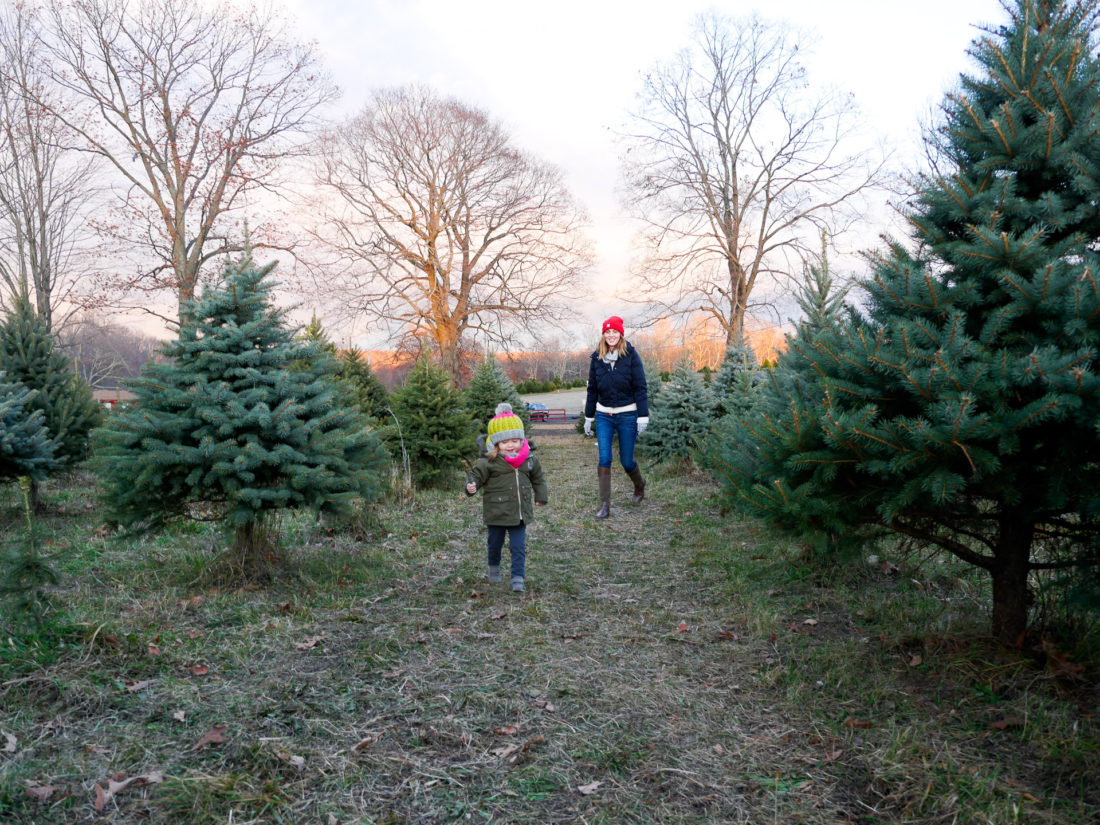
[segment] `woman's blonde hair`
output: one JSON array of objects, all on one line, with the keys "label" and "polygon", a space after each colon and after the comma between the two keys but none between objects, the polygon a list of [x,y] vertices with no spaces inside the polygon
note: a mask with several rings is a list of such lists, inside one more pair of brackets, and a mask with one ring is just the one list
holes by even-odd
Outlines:
[{"label": "woman's blonde hair", "polygon": [[[611,350],[602,336],[601,336],[598,347],[598,354],[601,359],[605,357]],[[626,341],[625,336],[620,335],[618,343],[614,349],[617,351],[620,358],[626,354]]]}]

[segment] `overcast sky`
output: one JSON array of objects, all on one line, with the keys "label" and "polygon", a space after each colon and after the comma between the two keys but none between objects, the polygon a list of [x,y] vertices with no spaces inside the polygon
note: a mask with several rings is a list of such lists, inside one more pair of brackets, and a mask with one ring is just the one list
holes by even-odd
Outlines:
[{"label": "overcast sky", "polygon": [[[339,106],[346,114],[360,109],[372,88],[421,83],[485,109],[508,127],[519,146],[561,167],[572,190],[590,214],[599,262],[592,278],[606,295],[624,287],[621,275],[630,254],[629,233],[619,210],[616,191],[619,176],[615,138],[639,90],[642,72],[689,44],[693,17],[711,8],[736,17],[756,12],[766,19],[785,20],[817,41],[807,59],[811,84],[828,84],[853,94],[869,130],[904,155],[914,154],[921,121],[971,64],[965,51],[978,32],[974,25],[1005,20],[999,0],[771,0],[727,0],[719,4],[686,0],[396,0],[283,0],[301,36],[316,41],[344,95]],[[598,319],[613,302],[604,302],[585,313]]]}]

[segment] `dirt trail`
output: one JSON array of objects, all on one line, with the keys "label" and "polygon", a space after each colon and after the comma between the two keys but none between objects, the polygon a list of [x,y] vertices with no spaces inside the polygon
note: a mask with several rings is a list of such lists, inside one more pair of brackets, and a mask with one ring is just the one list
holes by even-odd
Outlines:
[{"label": "dirt trail", "polygon": [[[665,500],[671,485],[693,487],[700,498],[708,494],[697,479],[652,478],[643,504],[630,504],[630,479],[615,465],[611,519],[598,522],[594,446],[570,432],[538,428],[539,454],[550,480],[552,506],[540,509],[528,535],[528,593],[522,597],[483,582],[483,532],[475,508],[461,512],[461,564],[429,573],[429,591],[460,577],[467,598],[453,604],[435,597],[434,622],[444,634],[425,634],[422,648],[402,661],[401,674],[423,693],[462,697],[447,722],[469,732],[470,746],[488,760],[476,769],[480,791],[465,783],[465,791],[485,803],[492,793],[527,788],[508,804],[492,808],[502,821],[706,822],[759,822],[776,811],[775,793],[757,782],[755,765],[765,760],[762,776],[794,770],[768,762],[770,753],[782,758],[789,721],[772,715],[766,699],[753,694],[754,670],[765,663],[767,647],[737,627],[706,587],[705,576],[693,567],[688,525],[667,515]],[[803,806],[793,792],[784,794],[784,805]]]}]

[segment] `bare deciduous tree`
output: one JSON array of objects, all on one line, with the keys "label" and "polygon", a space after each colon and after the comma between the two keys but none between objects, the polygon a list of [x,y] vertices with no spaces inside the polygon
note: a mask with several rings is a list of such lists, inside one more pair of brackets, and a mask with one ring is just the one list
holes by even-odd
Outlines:
[{"label": "bare deciduous tree", "polygon": [[122,325],[110,322],[100,315],[82,313],[75,316],[59,335],[59,342],[72,360],[76,372],[94,389],[116,389],[125,379],[137,378],[143,365],[153,357],[160,342],[154,338]]},{"label": "bare deciduous tree", "polygon": [[84,271],[75,254],[93,198],[92,163],[88,157],[63,148],[63,127],[48,111],[34,101],[47,98],[47,81],[33,47],[39,21],[32,9],[21,3],[0,8],[0,306],[25,291],[49,331],[62,326],[67,314],[76,308],[74,293]]},{"label": "bare deciduous tree", "polygon": [[646,288],[644,300],[655,302],[657,314],[667,316],[704,312],[718,320],[729,343],[740,338],[752,294],[763,282],[797,271],[824,229],[831,237],[846,229],[854,217],[853,200],[876,181],[884,164],[851,144],[855,108],[849,97],[809,90],[794,37],[785,27],[756,19],[735,21],[711,15],[698,19],[694,47],[648,74],[624,162],[629,204],[646,225],[643,243],[648,252],[638,272]]},{"label": "bare deciduous tree", "polygon": [[583,233],[584,218],[567,191],[557,169],[535,160],[513,146],[504,129],[481,111],[421,88],[378,91],[365,109],[328,137],[318,175],[320,193],[315,209],[322,219],[315,234],[334,258],[324,270],[325,282],[339,289],[342,303],[350,310],[369,314],[402,334],[428,335],[437,346],[444,368],[457,380],[463,337],[475,333],[481,341],[507,342],[507,331],[519,324],[548,324],[560,316],[579,276],[590,260]]},{"label": "bare deciduous tree", "polygon": [[270,9],[180,0],[50,0],[52,28],[40,41],[41,55],[51,63],[53,80],[65,95],[66,104],[49,107],[81,139],[81,148],[101,157],[119,178],[120,205],[114,220],[99,221],[99,229],[125,246],[136,238],[156,264],[127,277],[115,276],[110,286],[144,291],[171,290],[179,303],[193,298],[205,262],[242,249],[243,231],[230,225],[231,214],[242,207],[246,192],[273,187],[278,162],[301,151],[303,135],[314,127],[317,109],[336,94],[311,47],[298,43]]}]

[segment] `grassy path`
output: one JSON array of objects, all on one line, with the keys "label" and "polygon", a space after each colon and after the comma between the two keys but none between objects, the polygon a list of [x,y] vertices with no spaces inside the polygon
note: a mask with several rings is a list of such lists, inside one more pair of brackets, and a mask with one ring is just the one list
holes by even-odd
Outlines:
[{"label": "grassy path", "polygon": [[[485,583],[480,502],[453,491],[422,492],[413,508],[384,513],[384,529],[357,536],[298,520],[283,527],[297,564],[295,575],[262,591],[209,585],[209,534],[188,531],[138,542],[111,541],[98,534],[84,488],[55,491],[56,513],[46,522],[50,545],[67,555],[63,601],[70,626],[55,640],[28,651],[10,646],[0,663],[0,733],[0,785],[0,821],[26,823],[567,823],[1081,823],[1100,802],[1097,686],[991,650],[967,629],[981,602],[973,585],[941,570],[823,581],[786,546],[719,514],[712,488],[698,475],[676,472],[654,473],[643,506],[629,504],[630,481],[616,468],[611,520],[597,522],[594,447],[575,435],[544,430],[538,441],[552,496],[529,531],[528,593]],[[115,782],[144,777],[102,798]]]}]

